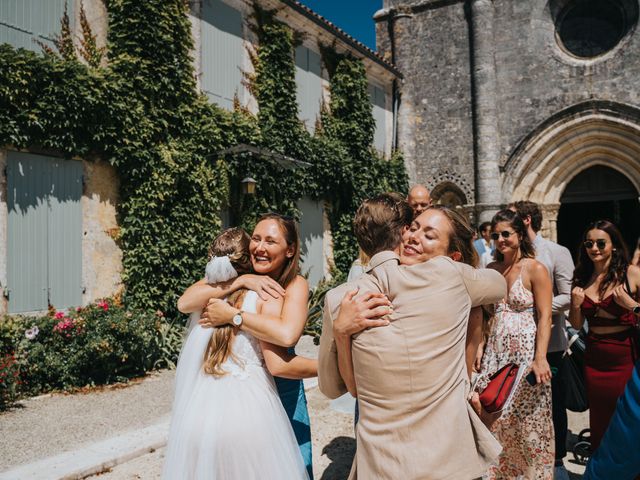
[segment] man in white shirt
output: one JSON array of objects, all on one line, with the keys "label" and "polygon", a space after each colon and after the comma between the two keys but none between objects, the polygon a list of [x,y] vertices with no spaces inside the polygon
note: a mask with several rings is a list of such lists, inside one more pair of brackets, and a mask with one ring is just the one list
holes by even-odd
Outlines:
[{"label": "man in white shirt", "polygon": [[493,254],[495,249],[492,241],[490,237],[491,233],[491,222],[483,222],[479,227],[480,238],[474,241],[474,246],[478,254],[480,262],[479,267],[484,268],[493,261]]},{"label": "man in white shirt", "polygon": [[568,249],[539,235],[542,222],[542,212],[536,203],[528,201],[518,201],[508,206],[520,216],[527,227],[528,238],[533,242],[536,252],[536,259],[545,265],[548,270],[553,283],[554,298],[552,302],[553,324],[548,349],[547,359],[552,371],[552,393],[553,419],[556,449],[555,453],[556,463],[554,478],[558,480],[568,480],[569,476],[563,464],[563,459],[566,455],[567,417],[564,399],[565,393],[565,388],[559,373],[562,364],[563,354],[567,347],[565,312],[569,309],[571,298],[571,287],[574,269],[573,259]]}]

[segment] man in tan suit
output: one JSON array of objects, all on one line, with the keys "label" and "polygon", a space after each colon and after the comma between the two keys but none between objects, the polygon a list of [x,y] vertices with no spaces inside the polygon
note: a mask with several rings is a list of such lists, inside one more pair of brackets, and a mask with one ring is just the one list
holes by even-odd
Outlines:
[{"label": "man in tan suit", "polygon": [[[359,209],[354,222],[359,246],[372,257],[368,274],[352,284],[341,285],[326,295],[319,361],[319,382],[321,391],[333,399],[348,389],[359,398],[360,417],[357,427],[357,450],[350,478],[419,480],[470,479],[480,477],[500,453],[501,447],[468,404],[469,384],[465,361],[465,340],[470,307],[500,301],[506,294],[506,283],[499,273],[488,270],[477,270],[457,260],[469,260],[475,255],[471,241],[472,230],[448,209],[431,208],[416,218],[404,235],[403,262],[415,265],[399,266],[400,232],[396,230],[404,205],[398,202],[392,207],[390,200],[383,195],[365,202]],[[386,307],[366,292],[384,292],[393,305],[389,325],[356,332],[383,320],[375,318]],[[379,247],[386,238],[397,238],[396,245]],[[354,299],[354,287],[359,287],[361,295]]]}]

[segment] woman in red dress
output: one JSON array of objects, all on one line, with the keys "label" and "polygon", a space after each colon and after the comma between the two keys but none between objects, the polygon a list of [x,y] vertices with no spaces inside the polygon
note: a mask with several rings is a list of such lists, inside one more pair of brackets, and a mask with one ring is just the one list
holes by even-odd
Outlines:
[{"label": "woman in red dress", "polygon": [[571,306],[569,321],[574,328],[580,329],[587,319],[589,330],[586,343],[585,360],[585,375],[590,412],[591,443],[592,451],[597,448],[613,414],[617,402],[633,372],[634,362],[638,359],[640,344],[636,324],[640,316],[640,306],[638,302],[640,282],[640,268],[629,265],[628,250],[617,227],[609,221],[602,220],[592,223],[586,230],[574,274]]}]

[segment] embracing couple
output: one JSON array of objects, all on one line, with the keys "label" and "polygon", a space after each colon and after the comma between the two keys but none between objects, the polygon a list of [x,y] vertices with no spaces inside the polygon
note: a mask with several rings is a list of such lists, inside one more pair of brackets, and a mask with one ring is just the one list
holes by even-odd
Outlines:
[{"label": "embracing couple", "polygon": [[260,218],[251,236],[239,228],[229,228],[215,238],[210,248],[205,278],[188,288],[178,301],[179,311],[193,314],[177,366],[175,395],[163,474],[164,479],[236,480],[255,479],[301,480],[311,478],[311,437],[306,400],[301,379],[317,376],[317,361],[296,355],[289,348],[296,344],[303,331],[307,318],[308,283],[299,274],[300,241],[294,219],[276,214],[267,214]]},{"label": "embracing couple", "polygon": [[348,391],[357,397],[360,414],[356,429],[357,448],[350,479],[461,480],[480,478],[498,457],[501,447],[468,402],[470,391],[469,373],[475,352],[479,311],[471,308],[500,301],[506,294],[506,281],[497,271],[473,268],[478,258],[472,243],[473,231],[457,212],[443,207],[431,207],[414,219],[409,205],[396,194],[382,194],[363,203],[356,213],[354,229],[360,247],[371,259],[367,272],[358,279],[328,292],[325,303],[319,362],[319,387],[325,395],[334,398]]}]

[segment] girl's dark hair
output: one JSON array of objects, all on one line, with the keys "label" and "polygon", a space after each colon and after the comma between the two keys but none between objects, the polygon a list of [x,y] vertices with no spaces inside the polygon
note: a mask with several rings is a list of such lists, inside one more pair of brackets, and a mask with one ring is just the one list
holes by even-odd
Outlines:
[{"label": "girl's dark hair", "polygon": [[[491,224],[492,230],[494,230],[497,224],[503,222],[509,223],[513,229],[520,238],[520,251],[523,258],[535,258],[535,249],[533,244],[529,238],[528,238],[526,226],[520,216],[516,212],[506,209],[496,213],[492,219]],[[495,258],[499,261],[503,261],[505,256],[496,249],[495,252]]]},{"label": "girl's dark hair", "polygon": [[294,252],[292,257],[286,259],[282,272],[277,280],[280,285],[285,289],[295,278],[299,272],[300,243],[296,221],[291,217],[286,216],[276,213],[266,213],[259,218],[257,224],[266,220],[273,220],[277,222],[282,232],[286,242],[289,247],[293,246]]},{"label": "girl's dark hair", "polygon": [[[604,278],[600,284],[599,293],[601,298],[610,286],[619,284],[623,282],[629,262],[629,256],[628,249],[618,228],[611,222],[607,220],[598,220],[591,223],[583,233],[582,240],[586,240],[588,232],[595,229],[605,231],[611,239],[613,248],[609,265]],[[581,244],[578,251],[576,267],[574,272],[573,285],[584,288],[590,281],[594,271],[594,266],[592,261],[589,257],[585,246]]]}]

